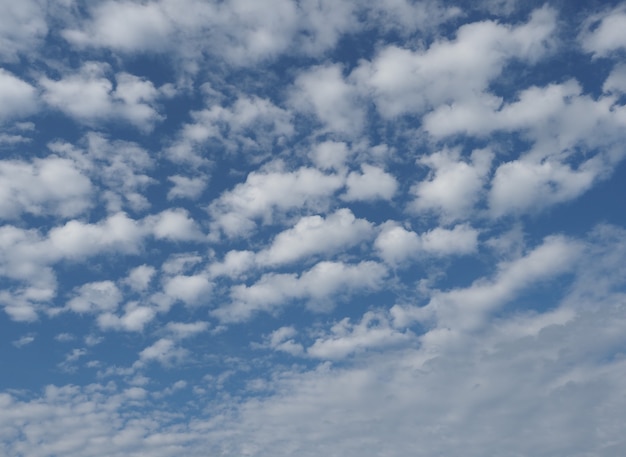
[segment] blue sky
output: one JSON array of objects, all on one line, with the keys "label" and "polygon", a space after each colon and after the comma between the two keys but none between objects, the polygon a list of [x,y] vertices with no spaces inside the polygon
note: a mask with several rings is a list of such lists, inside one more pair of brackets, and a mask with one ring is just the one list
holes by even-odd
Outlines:
[{"label": "blue sky", "polygon": [[0,455],[25,457],[316,456],[616,456],[625,452],[626,394],[626,218],[624,200],[626,189],[626,2],[448,1],[204,0],[0,1]]}]

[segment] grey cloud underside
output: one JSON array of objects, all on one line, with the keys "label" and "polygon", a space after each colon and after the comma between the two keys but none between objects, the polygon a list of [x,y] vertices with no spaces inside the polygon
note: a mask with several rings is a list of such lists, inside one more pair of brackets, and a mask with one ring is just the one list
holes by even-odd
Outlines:
[{"label": "grey cloud underside", "polygon": [[626,231],[621,202],[626,133],[625,3],[611,2],[574,17],[562,3],[485,0],[471,6],[441,1],[194,0],[0,1],[0,332],[0,363],[8,373],[0,378],[0,454],[10,456],[355,456],[613,456],[625,453]]}]

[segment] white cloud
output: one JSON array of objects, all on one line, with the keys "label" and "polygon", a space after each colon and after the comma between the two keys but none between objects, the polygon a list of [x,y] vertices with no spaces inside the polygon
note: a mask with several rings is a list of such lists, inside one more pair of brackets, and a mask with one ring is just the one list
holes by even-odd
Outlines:
[{"label": "white cloud", "polygon": [[99,133],[89,132],[80,141],[78,146],[60,141],[56,141],[47,145],[50,150],[61,156],[72,160],[77,168],[94,182],[105,188],[100,194],[100,198],[106,203],[107,209],[111,214],[127,208],[137,212],[150,208],[150,203],[144,194],[147,187],[156,184],[156,180],[145,174],[156,165],[150,154],[136,143],[119,140],[111,140]]},{"label": "white cloud", "polygon": [[344,80],[341,66],[336,65],[314,67],[299,75],[296,79],[292,90],[290,103],[297,109],[306,113],[311,113],[315,115],[328,131],[354,135],[359,133],[364,126],[365,114],[358,99],[359,95],[355,86]]},{"label": "white cloud", "polygon": [[[357,264],[347,264],[339,262],[322,261],[300,275],[269,273],[264,275],[255,283],[250,286],[242,285],[236,285],[231,288],[231,303],[220,307],[211,313],[220,320],[226,322],[239,322],[248,320],[256,313],[260,311],[272,312],[291,301],[307,300],[309,307],[316,311],[323,311],[334,305],[327,300],[334,294],[352,294],[369,290],[378,290],[387,274],[386,268],[381,264],[371,261],[364,261]],[[336,296],[333,301],[337,300]]]},{"label": "white cloud", "polygon": [[124,308],[124,312],[121,316],[110,312],[105,312],[99,315],[97,319],[98,326],[104,330],[114,329],[127,331],[142,332],[145,326],[153,320],[156,316],[156,311],[150,307],[138,305],[136,302],[129,302]]},{"label": "white cloud", "polygon": [[552,9],[545,7],[534,11],[528,22],[515,26],[509,26],[490,21],[484,21],[464,25],[458,29],[454,40],[442,39],[433,43],[428,49],[415,51],[398,47],[394,45],[383,47],[373,60],[362,62],[352,75],[363,92],[372,94],[377,108],[384,117],[391,118],[407,113],[422,113],[444,103],[451,104],[459,101],[470,100],[487,89],[489,82],[498,76],[508,61],[514,59],[533,61],[542,57],[551,47],[556,26],[556,14]]},{"label": "white cloud", "polygon": [[11,343],[17,348],[20,348],[27,345],[33,343],[31,342],[35,341],[35,336],[31,335],[25,335],[15,340]]},{"label": "white cloud", "polygon": [[149,362],[155,361],[160,363],[160,364],[168,366],[180,361],[186,357],[188,353],[186,350],[176,345],[175,341],[165,338],[161,338],[151,345],[142,350],[139,354],[139,360],[135,363],[136,367],[140,367]]},{"label": "white cloud", "polygon": [[222,262],[215,262],[210,265],[208,269],[209,273],[214,277],[221,276],[227,276],[233,278],[238,277],[250,268],[254,266],[255,262],[255,254],[250,251],[243,251],[231,250],[226,253]]},{"label": "white cloud", "polygon": [[140,3],[125,1],[105,1],[93,6],[90,12],[93,19],[90,23],[86,23],[84,29],[68,29],[61,32],[65,39],[77,46],[103,46],[122,51],[140,51],[161,48],[168,44],[168,36],[171,32],[172,26],[171,22],[162,9],[158,2]]},{"label": "white cloud", "polygon": [[130,218],[125,213],[117,213],[95,224],[86,223],[76,220],[72,220],[63,225],[50,230],[45,245],[50,251],[50,256],[54,259],[79,259],[105,251],[114,251],[130,253],[137,252],[144,235],[143,230],[138,222]]},{"label": "white cloud", "polygon": [[3,121],[14,118],[19,118],[34,113],[37,109],[37,91],[33,86],[0,67],[0,121]]},{"label": "white cloud", "polygon": [[294,134],[294,128],[292,124],[292,114],[288,111],[277,106],[268,99],[252,96],[240,96],[231,106],[225,106],[213,104],[210,108],[190,113],[194,122],[183,125],[178,135],[179,137],[166,151],[168,158],[176,163],[184,163],[201,164],[205,160],[202,153],[210,140],[218,141],[231,152],[235,153],[240,150],[270,151],[275,143],[279,143]]},{"label": "white cloud", "polygon": [[175,241],[181,241],[198,240],[204,238],[197,224],[185,209],[179,208],[174,208],[165,210],[158,214],[146,218],[144,222],[148,230],[152,231],[157,239],[167,239]]},{"label": "white cloud", "polygon": [[384,314],[380,312],[369,311],[363,315],[360,322],[353,324],[347,317],[331,326],[329,334],[318,337],[313,344],[307,348],[307,354],[315,358],[328,359],[340,359],[357,352],[375,349],[380,349],[401,343],[405,343],[412,339],[412,335],[407,332],[401,332],[393,328]]},{"label": "white cloud", "polygon": [[175,185],[168,191],[167,198],[169,200],[182,198],[186,198],[194,200],[198,199],[206,187],[207,185],[207,178],[202,176],[196,177],[190,177],[179,175],[174,175],[167,178]]},{"label": "white cloud", "polygon": [[444,220],[453,220],[466,217],[480,198],[485,181],[490,170],[493,154],[488,150],[475,150],[470,157],[470,161],[463,160],[458,150],[452,150],[446,149],[418,159],[418,163],[427,166],[432,170],[428,178],[414,185],[411,190],[416,197],[409,208],[417,212],[432,211],[440,214]]},{"label": "white cloud", "polygon": [[0,161],[0,218],[15,218],[27,213],[38,215],[55,215],[66,217],[78,215],[92,205],[91,196],[93,189],[90,181],[75,165],[72,161],[54,156],[50,156],[42,159],[35,159],[31,162],[15,160],[6,160]]},{"label": "white cloud", "polygon": [[166,280],[164,286],[164,292],[170,297],[174,299],[180,300],[188,304],[197,304],[201,302],[207,302],[212,288],[212,283],[204,276],[199,274],[197,275],[177,275]]},{"label": "white cloud", "polygon": [[344,179],[341,175],[325,174],[316,169],[303,167],[291,172],[283,170],[279,163],[277,169],[267,169],[262,171],[250,173],[245,182],[237,185],[234,189],[225,192],[215,201],[210,205],[210,212],[214,219],[213,229],[221,229],[228,237],[240,236],[249,232],[255,227],[254,219],[262,219],[264,223],[272,223],[276,213],[285,212],[294,208],[310,208],[315,209],[325,206],[326,200],[344,185]]},{"label": "white cloud", "polygon": [[390,200],[396,192],[398,184],[394,176],[375,166],[364,163],[361,167],[362,173],[352,172],[347,176],[346,186],[347,188],[346,193],[340,197],[346,201],[361,201],[384,200]]},{"label": "white cloud", "polygon": [[583,49],[597,57],[604,57],[615,51],[626,47],[626,39],[622,32],[626,24],[626,7],[622,4],[614,8],[592,16],[586,20],[579,38],[581,42]]},{"label": "white cloud", "polygon": [[104,311],[115,311],[122,299],[122,294],[115,284],[111,281],[101,281],[85,284],[75,290],[75,297],[71,299],[67,302],[66,307],[71,310],[78,313],[96,313]]},{"label": "white cloud", "polygon": [[489,203],[492,214],[496,216],[512,213],[519,213],[531,211],[539,211],[547,206],[573,199],[589,189],[600,172],[589,165],[593,165],[593,161],[576,170],[567,165],[558,162],[546,161],[540,164],[530,160],[518,160],[499,165],[492,182],[492,187],[489,194]]},{"label": "white cloud", "polygon": [[267,249],[257,254],[257,262],[262,265],[273,265],[291,263],[318,254],[331,254],[339,252],[343,249],[348,248],[368,239],[372,235],[373,229],[372,224],[364,219],[357,219],[349,209],[341,209],[323,219],[320,215],[303,217],[296,223],[294,227],[278,234]]},{"label": "white cloud", "polygon": [[133,290],[138,291],[145,291],[149,286],[156,272],[155,268],[148,265],[144,264],[134,268],[129,272],[128,277],[124,280]]},{"label": "white cloud", "polygon": [[294,356],[302,354],[304,350],[302,345],[294,341],[294,337],[298,334],[294,327],[286,326],[273,331],[267,338],[267,346],[274,350],[287,353]]},{"label": "white cloud", "polygon": [[410,306],[395,306],[390,310],[397,326],[404,326],[415,320],[424,321],[435,318],[436,326],[421,338],[431,344],[444,344],[449,338],[458,336],[457,332],[474,330],[483,326],[489,313],[513,298],[522,290],[530,284],[548,279],[573,269],[582,252],[582,246],[578,243],[560,236],[553,236],[545,239],[543,243],[520,258],[500,264],[496,273],[492,279],[476,280],[471,286],[443,292],[435,292],[427,306],[421,308]]},{"label": "white cloud", "polygon": [[343,142],[329,141],[324,141],[324,142],[317,144],[309,154],[314,164],[319,168],[326,170],[334,169],[335,170],[339,170],[343,169],[346,161],[350,154],[347,144]]},{"label": "white cloud", "polygon": [[603,92],[608,93],[613,93],[626,94],[626,65],[622,64],[614,67],[613,69],[605,81],[602,88]]},{"label": "white cloud", "polygon": [[191,323],[177,322],[167,322],[166,329],[172,334],[175,339],[181,339],[188,338],[203,332],[207,330],[209,326],[208,322],[200,321]]},{"label": "white cloud", "polygon": [[442,256],[456,254],[470,254],[476,252],[477,248],[477,240],[478,232],[470,226],[466,224],[460,224],[451,229],[447,229],[440,227],[435,228],[421,235],[422,249],[429,254]]},{"label": "white cloud", "polygon": [[391,265],[397,265],[407,260],[416,259],[420,256],[434,256],[465,255],[473,253],[477,250],[477,243],[478,231],[467,224],[460,224],[450,229],[438,227],[418,235],[414,232],[406,229],[391,220],[382,225],[382,229],[375,241],[374,246],[379,256],[387,263]]},{"label": "white cloud", "polygon": [[44,77],[40,80],[40,84],[44,90],[43,100],[51,106],[60,110],[77,121],[90,125],[102,121],[112,120],[129,122],[144,131],[151,131],[155,123],[163,119],[156,109],[155,103],[160,96],[159,92],[150,81],[138,77],[127,73],[116,73],[115,78],[115,85],[107,75],[110,71],[108,64],[97,62],[87,62],[75,73],[70,73],[58,80],[54,80]]},{"label": "white cloud", "polygon": [[0,3],[0,60],[12,62],[17,60],[21,54],[30,54],[36,51],[48,32],[48,27],[46,21],[46,13],[40,2],[36,0],[24,0],[19,2],[4,2]]}]

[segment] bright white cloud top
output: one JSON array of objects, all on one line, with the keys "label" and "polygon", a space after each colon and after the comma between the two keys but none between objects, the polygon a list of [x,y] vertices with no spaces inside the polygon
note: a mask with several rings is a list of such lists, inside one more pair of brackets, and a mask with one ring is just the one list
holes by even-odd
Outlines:
[{"label": "bright white cloud top", "polygon": [[605,2],[487,0],[457,3],[445,0],[148,0],[0,0],[0,455],[25,457],[324,456],[358,457],[453,456],[617,456],[626,454],[626,2]]}]

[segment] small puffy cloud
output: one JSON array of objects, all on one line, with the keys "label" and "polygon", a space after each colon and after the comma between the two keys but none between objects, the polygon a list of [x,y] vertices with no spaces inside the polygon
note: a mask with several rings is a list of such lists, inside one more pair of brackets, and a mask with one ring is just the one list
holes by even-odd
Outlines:
[{"label": "small puffy cloud", "polygon": [[206,331],[209,327],[208,322],[200,321],[190,323],[180,322],[168,322],[166,326],[167,331],[171,334],[173,338],[178,340],[188,338],[194,336],[198,334]]},{"label": "small puffy cloud", "polygon": [[325,359],[340,359],[357,352],[375,349],[380,349],[409,341],[413,337],[407,332],[401,332],[393,328],[384,313],[369,311],[364,314],[360,322],[352,324],[347,317],[332,326],[329,333],[319,337],[315,341],[306,351],[310,357]]},{"label": "small puffy cloud", "polygon": [[315,115],[328,131],[355,135],[362,130],[365,118],[365,111],[359,100],[359,95],[355,86],[344,80],[341,67],[336,65],[314,67],[298,76],[291,93],[291,104],[298,110]]},{"label": "small puffy cloud", "polygon": [[202,234],[196,222],[191,218],[186,210],[179,208],[165,210],[157,215],[147,217],[144,221],[146,226],[154,235],[158,239],[167,239],[175,241],[182,241],[197,240],[202,238]]},{"label": "small puffy cloud", "polygon": [[42,159],[35,159],[31,162],[12,160],[6,160],[0,161],[0,218],[14,218],[26,213],[37,215],[56,215],[64,217],[75,216],[91,206],[92,185],[90,180],[77,168],[73,161],[54,156],[50,156]]},{"label": "small puffy cloud", "polygon": [[347,191],[340,197],[346,201],[360,201],[389,200],[393,197],[397,189],[398,185],[394,176],[375,166],[364,163],[361,167],[361,173],[355,172],[351,172],[348,176],[346,182]]},{"label": "small puffy cloud", "polygon": [[211,276],[215,277],[220,276],[225,276],[233,278],[237,277],[255,265],[255,253],[246,250],[244,251],[232,250],[227,252],[222,261],[213,263],[209,266],[208,270]]},{"label": "small puffy cloud", "polygon": [[95,224],[87,223],[76,220],[72,220],[61,226],[51,229],[45,242],[47,248],[51,250],[50,254],[57,258],[78,259],[106,251],[136,252],[144,237],[144,231],[138,222],[130,218],[125,213],[117,213]]},{"label": "small puffy cloud", "polygon": [[442,343],[450,337],[458,336],[459,332],[478,329],[483,325],[489,313],[495,310],[513,298],[524,288],[530,284],[550,279],[556,276],[572,270],[583,251],[581,244],[560,236],[549,236],[543,242],[520,258],[500,263],[494,277],[488,280],[484,279],[478,280],[468,287],[434,293],[428,305],[424,307],[395,305],[391,311],[396,326],[405,326],[415,320],[422,321],[435,318],[437,325],[423,337],[435,344],[435,339]]},{"label": "small puffy cloud", "polygon": [[466,224],[460,224],[451,229],[452,230],[438,227],[426,232],[421,235],[422,249],[427,253],[440,256],[456,254],[470,254],[475,252],[477,248],[477,241],[478,231]]},{"label": "small puffy cloud", "polygon": [[186,357],[188,352],[184,349],[177,346],[173,340],[166,338],[161,338],[151,345],[142,350],[139,354],[139,359],[135,364],[136,367],[141,367],[147,363],[155,361],[163,365],[168,366],[180,361]]},{"label": "small puffy cloud", "polygon": [[613,93],[626,94],[626,64],[616,65],[605,81],[602,88],[604,93]]},{"label": "small puffy cloud", "polygon": [[91,124],[104,120],[127,121],[145,131],[150,131],[156,122],[161,120],[162,116],[156,111],[155,102],[160,96],[159,92],[150,81],[138,77],[127,73],[118,73],[115,77],[115,85],[108,76],[109,68],[107,64],[96,62],[87,62],[75,73],[68,74],[58,80],[52,80],[45,77],[40,80],[40,84],[44,90],[43,100],[51,106],[58,109],[79,122]]},{"label": "small puffy cloud", "polygon": [[258,253],[257,262],[262,265],[275,265],[295,262],[303,258],[318,254],[331,254],[355,245],[369,238],[373,231],[372,224],[364,219],[357,219],[349,209],[341,209],[325,218],[321,216],[309,216],[301,218],[294,227],[278,234],[267,249]]},{"label": "small puffy cloud", "polygon": [[419,252],[422,244],[418,234],[410,230],[404,228],[395,223],[386,223],[375,241],[374,246],[381,258],[388,264],[397,264],[413,257]]},{"label": "small puffy cloud", "polygon": [[252,315],[260,311],[271,312],[291,301],[299,301],[306,300],[312,310],[323,311],[333,304],[327,302],[328,298],[335,294],[344,294],[348,295],[369,290],[376,290],[380,288],[388,272],[384,266],[376,262],[370,261],[364,261],[357,264],[347,264],[339,262],[322,261],[300,275],[269,273],[264,275],[256,282],[250,286],[242,285],[236,285],[231,288],[231,298],[232,302],[213,311],[212,314],[222,321],[227,322],[241,322],[250,319]]},{"label": "small puffy cloud", "polygon": [[99,315],[97,319],[98,326],[104,330],[120,330],[134,332],[139,332],[143,331],[144,327],[155,318],[156,314],[155,310],[149,307],[139,305],[135,302],[129,302],[124,308],[124,313],[120,315],[115,314],[111,312],[106,312]]},{"label": "small puffy cloud", "polygon": [[[46,20],[46,12],[38,0],[25,0],[17,2],[4,2],[0,3],[0,61],[11,62],[16,61],[21,54],[29,54],[35,51],[39,45],[43,42],[48,31],[48,26]],[[0,87],[4,86],[0,81]]]},{"label": "small puffy cloud", "polygon": [[167,157],[175,163],[184,163],[201,164],[206,160],[202,158],[202,153],[207,142],[212,141],[218,141],[228,150],[234,152],[241,150],[254,150],[271,151],[274,144],[292,136],[294,132],[294,128],[292,124],[292,113],[277,106],[268,99],[257,97],[247,97],[241,96],[231,106],[212,105],[210,108],[190,113],[194,122],[183,125],[175,142],[166,149]]},{"label": "small puffy cloud", "polygon": [[266,346],[276,351],[284,352],[294,356],[301,355],[304,351],[303,346],[295,341],[294,337],[298,334],[294,327],[290,326],[285,326],[274,331],[267,337]]},{"label": "small puffy cloud", "polygon": [[596,170],[592,167],[581,167],[577,170],[572,168],[568,165],[555,161],[545,161],[541,164],[531,160],[516,160],[500,165],[496,171],[489,195],[489,202],[490,210],[494,216],[539,211],[548,206],[575,198],[591,187],[600,170]]},{"label": "small puffy cloud", "polygon": [[79,47],[91,46],[100,47],[107,47],[121,51],[156,50],[166,45],[173,25],[158,1],[143,4],[134,2],[106,1],[93,6],[90,12],[91,20],[82,28],[68,28],[62,32],[63,37],[72,44]]},{"label": "small puffy cloud", "polygon": [[91,178],[92,182],[104,188],[100,194],[110,213],[118,212],[127,207],[134,211],[140,211],[149,208],[150,204],[144,193],[145,189],[157,181],[146,174],[154,165],[153,159],[147,151],[137,143],[119,140],[112,140],[99,133],[89,132],[79,141],[79,146],[61,141],[56,141],[48,144],[49,149],[62,157],[72,160],[82,173]]},{"label": "small puffy cloud", "polygon": [[310,158],[317,167],[324,170],[340,170],[344,168],[346,160],[349,158],[350,152],[346,143],[333,141],[326,141],[316,145],[309,154]]},{"label": "small puffy cloud", "polygon": [[397,265],[407,260],[416,258],[420,256],[439,257],[453,255],[466,255],[475,252],[477,248],[478,231],[466,224],[460,224],[451,229],[437,227],[420,235],[391,221],[384,224],[380,233],[375,241],[374,246],[380,257],[387,263],[391,265]]},{"label": "small puffy cloud", "polygon": [[528,22],[512,27],[492,21],[483,21],[465,25],[459,28],[454,39],[440,39],[424,50],[413,51],[393,45],[383,47],[372,61],[362,61],[351,76],[358,84],[361,91],[372,95],[377,108],[383,116],[390,119],[406,113],[423,113],[441,104],[451,104],[470,99],[484,92],[492,80],[499,75],[507,62],[513,59],[535,61],[547,53],[551,47],[556,27],[556,12],[545,6],[533,12]]},{"label": "small puffy cloud", "polygon": [[[33,86],[0,67],[0,122],[13,118],[17,118],[26,116],[35,112],[37,108],[37,91]],[[2,21],[6,20],[3,17]]]},{"label": "small puffy cloud", "polygon": [[186,198],[194,200],[198,198],[207,186],[207,179],[204,177],[190,177],[179,175],[169,176],[167,179],[173,183],[173,187],[168,191],[167,198],[169,200]]},{"label": "small puffy cloud", "polygon": [[598,57],[604,57],[617,50],[626,48],[626,38],[623,31],[626,26],[626,7],[622,4],[614,8],[592,16],[586,20],[579,38],[584,50]]},{"label": "small puffy cloud", "polygon": [[145,264],[134,268],[130,271],[126,279],[125,278],[125,283],[132,289],[136,291],[145,291],[149,286],[157,270],[153,267]]},{"label": "small puffy cloud", "polygon": [[12,342],[12,343],[16,348],[20,348],[32,343],[34,340],[35,342],[35,336],[31,335],[25,335]]},{"label": "small puffy cloud", "polygon": [[212,283],[204,276],[199,274],[190,276],[184,275],[177,275],[166,280],[164,284],[164,291],[166,295],[174,299],[183,301],[187,304],[196,304],[201,301],[206,302],[212,289]]},{"label": "small puffy cloud", "polygon": [[414,185],[411,190],[416,197],[409,207],[415,212],[432,211],[439,213],[444,220],[453,220],[465,217],[477,202],[480,197],[485,181],[490,170],[493,154],[488,150],[477,150],[472,153],[469,161],[462,158],[457,150],[444,150],[420,158],[417,162],[430,168],[431,172],[426,179]]},{"label": "small puffy cloud", "polygon": [[220,229],[230,237],[241,236],[252,230],[255,226],[254,221],[261,218],[265,223],[271,223],[276,213],[285,212],[294,208],[314,208],[325,206],[328,200],[344,183],[344,179],[341,175],[331,174],[325,174],[314,168],[303,167],[291,172],[282,170],[279,163],[279,170],[268,170],[250,173],[244,183],[239,184],[233,189],[224,193],[210,205],[210,212],[214,219],[213,228]]},{"label": "small puffy cloud", "polygon": [[113,281],[102,281],[85,284],[74,291],[75,296],[67,302],[66,307],[71,310],[78,313],[96,313],[116,310],[122,299],[122,294]]}]

